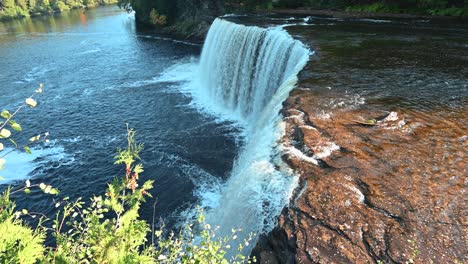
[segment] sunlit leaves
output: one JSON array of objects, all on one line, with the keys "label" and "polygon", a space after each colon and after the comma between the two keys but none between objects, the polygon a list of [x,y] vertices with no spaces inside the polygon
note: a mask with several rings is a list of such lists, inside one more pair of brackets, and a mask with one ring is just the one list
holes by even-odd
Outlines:
[{"label": "sunlit leaves", "polygon": [[27,98],[25,101],[26,104],[32,108],[36,107],[37,103],[37,101],[30,97],[31,98]]},{"label": "sunlit leaves", "polygon": [[19,124],[14,121],[10,120],[10,124],[11,128],[15,129],[14,130],[19,132],[22,131],[22,127],[19,125],[21,124]]},{"label": "sunlit leaves", "polygon": [[11,134],[10,130],[3,128],[5,129],[1,129],[0,132],[0,138],[8,138],[12,135]]},{"label": "sunlit leaves", "polygon": [[35,136],[30,138],[29,141],[32,143],[38,141],[41,137],[41,135],[37,135]]},{"label": "sunlit leaves", "polygon": [[10,117],[12,116],[9,111],[5,110],[3,110],[0,114],[0,116],[6,119],[12,118]]},{"label": "sunlit leaves", "polygon": [[3,143],[0,143],[0,150],[1,152],[4,148],[4,147]]},{"label": "sunlit leaves", "polygon": [[26,153],[31,154],[32,153],[29,146],[25,146],[24,149],[26,152]]},{"label": "sunlit leaves", "polygon": [[[142,145],[136,144],[133,139],[134,131],[129,129],[128,145],[126,149],[120,151],[116,158],[116,163],[123,163],[125,167],[125,176],[112,180],[104,196],[92,197],[90,203],[83,202],[80,198],[76,201],[69,201],[68,197],[62,198],[56,197],[53,204],[57,210],[54,219],[44,219],[52,222],[47,229],[52,231],[57,248],[45,248],[45,252],[34,263],[56,263],[59,258],[61,263],[88,263],[92,260],[97,263],[173,263],[250,263],[240,253],[244,246],[248,246],[251,239],[240,241],[239,249],[229,261],[226,255],[231,246],[227,243],[235,239],[236,230],[227,238],[216,238],[214,233],[219,227],[212,230],[210,226],[204,222],[204,217],[199,216],[201,229],[200,241],[194,243],[196,235],[191,225],[178,236],[173,233],[167,238],[163,231],[154,231],[159,240],[147,247],[147,239],[150,229],[150,225],[139,217],[139,210],[146,197],[150,196],[149,191],[153,186],[153,181],[146,181],[139,187],[138,182],[139,174],[143,172],[143,166],[137,162]],[[57,195],[60,191],[45,183],[33,183],[26,179],[24,186],[11,192],[29,194],[33,188],[38,188],[45,194]],[[25,217],[33,218],[43,214],[29,211],[25,209],[16,212],[13,207],[7,216],[21,223]],[[30,143],[47,138],[48,132],[31,138]],[[44,236],[46,228],[40,222],[37,231]],[[0,195],[0,226],[2,214],[1,205],[6,199]],[[23,149],[30,154],[29,143]],[[0,168],[6,161],[0,158]],[[20,224],[24,229],[33,230]]]},{"label": "sunlit leaves", "polygon": [[59,193],[58,189],[53,188],[51,185],[47,185],[43,183],[41,183],[40,182],[39,187],[44,193],[53,195],[57,195]]},{"label": "sunlit leaves", "polygon": [[16,142],[17,141],[15,141],[11,138],[7,139],[17,148],[18,146]]},{"label": "sunlit leaves", "polygon": [[52,188],[47,192],[46,193],[53,195],[58,195],[59,193],[58,189],[54,188]]},{"label": "sunlit leaves", "polygon": [[35,90],[36,93],[42,93],[43,91],[43,84],[41,83],[38,88],[38,89]]}]

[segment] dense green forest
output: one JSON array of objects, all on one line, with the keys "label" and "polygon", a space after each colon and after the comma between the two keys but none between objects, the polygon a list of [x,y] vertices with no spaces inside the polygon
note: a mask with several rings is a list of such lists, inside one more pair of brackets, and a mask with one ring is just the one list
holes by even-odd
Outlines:
[{"label": "dense green forest", "polygon": [[408,13],[431,15],[441,15],[464,16],[468,15],[468,1],[462,0],[242,0],[147,0],[119,0],[119,5],[126,8],[133,8],[136,12],[138,20],[155,24],[164,24],[177,22],[178,18],[189,19],[196,17],[203,17],[220,15],[224,13],[239,11],[250,11],[256,9],[289,8],[328,9],[365,12]]},{"label": "dense green forest", "polygon": [[5,19],[27,17],[33,15],[45,14],[55,12],[59,12],[71,9],[95,6],[109,4],[118,2],[116,0],[0,0],[0,20]]},{"label": "dense green forest", "polygon": [[128,9],[132,8],[136,11],[138,20],[148,23],[157,24],[175,23],[180,16],[186,19],[216,16],[227,12],[244,11],[250,11],[256,9],[291,8],[332,9],[365,12],[410,13],[432,15],[468,16],[468,1],[462,0],[192,0],[77,0],[0,0],[0,20],[4,19],[26,17],[31,15],[44,14],[78,8],[109,4],[119,2],[119,5]]}]

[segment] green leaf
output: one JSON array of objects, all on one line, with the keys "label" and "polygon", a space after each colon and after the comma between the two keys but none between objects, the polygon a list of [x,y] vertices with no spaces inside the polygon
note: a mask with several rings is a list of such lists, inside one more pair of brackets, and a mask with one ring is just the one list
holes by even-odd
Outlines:
[{"label": "green leaf", "polygon": [[24,214],[28,214],[28,210],[24,209],[23,208],[21,212]]},{"label": "green leaf", "polygon": [[6,119],[11,118],[12,115],[11,115],[9,111],[5,110],[4,110],[0,113],[0,117],[1,116]]},{"label": "green leaf", "polygon": [[10,120],[10,124],[13,129],[17,131],[22,131],[22,127],[19,125],[21,124],[19,124],[14,121]]},{"label": "green leaf", "polygon": [[31,151],[29,146],[25,146],[24,149],[26,152],[26,153],[31,154]]},{"label": "green leaf", "polygon": [[31,193],[31,190],[28,188],[23,191],[27,194]]},{"label": "green leaf", "polygon": [[52,186],[48,185],[47,185],[44,190],[45,193],[50,193],[52,189]]},{"label": "green leaf", "polygon": [[17,143],[11,138],[9,138],[9,141],[13,144],[14,144],[16,148],[18,147]]},{"label": "green leaf", "polygon": [[49,192],[49,194],[54,195],[58,195],[59,191],[57,190],[59,189],[51,188]]}]

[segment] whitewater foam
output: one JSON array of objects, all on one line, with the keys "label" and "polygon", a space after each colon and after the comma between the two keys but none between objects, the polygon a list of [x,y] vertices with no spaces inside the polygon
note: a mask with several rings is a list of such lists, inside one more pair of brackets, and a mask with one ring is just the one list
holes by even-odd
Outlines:
[{"label": "whitewater foam", "polygon": [[44,169],[48,168],[50,164],[59,162],[59,166],[70,164],[74,161],[73,157],[66,153],[62,146],[58,146],[53,142],[46,145],[33,147],[31,149],[31,154],[9,148],[4,149],[1,153],[10,153],[5,157],[6,161],[5,168],[0,172],[0,176],[3,178],[0,182],[0,184],[8,184],[12,182],[28,179],[35,176],[33,173],[36,169],[40,168]]},{"label": "whitewater foam", "polygon": [[[277,217],[287,204],[298,181],[297,175],[281,160],[282,150],[278,142],[284,134],[284,125],[279,114],[283,102],[295,86],[298,72],[304,67],[308,60],[310,52],[301,42],[295,40],[280,27],[266,28],[240,25],[221,19],[216,19],[210,29],[201,56],[197,77],[193,82],[181,86],[184,91],[192,95],[194,105],[222,119],[236,122],[244,131],[244,144],[235,162],[228,181],[206,189],[198,189],[195,193],[201,200],[201,205],[207,207],[206,216],[207,222],[213,226],[219,226],[219,235],[223,236],[231,234],[232,227],[244,229],[239,237],[244,238],[251,232],[256,234],[267,233],[275,227]],[[251,248],[247,247],[246,252]]]}]

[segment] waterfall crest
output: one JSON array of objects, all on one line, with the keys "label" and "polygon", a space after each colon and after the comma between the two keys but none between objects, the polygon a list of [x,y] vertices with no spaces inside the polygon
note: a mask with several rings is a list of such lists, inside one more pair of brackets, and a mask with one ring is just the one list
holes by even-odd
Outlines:
[{"label": "waterfall crest", "polygon": [[214,102],[222,103],[224,108],[236,113],[241,119],[245,119],[251,123],[254,119],[258,117],[281,86],[289,78],[296,75],[308,59],[309,52],[300,41],[292,39],[290,35],[280,28],[265,29],[260,27],[239,25],[222,19],[216,19],[209,30],[203,49],[200,64],[200,82],[206,90],[207,94]]},{"label": "waterfall crest", "polygon": [[213,226],[219,226],[222,236],[231,234],[231,228],[243,228],[243,237],[252,232],[257,234],[269,232],[275,225],[276,218],[287,203],[291,194],[297,183],[297,178],[281,159],[281,146],[278,141],[284,133],[279,112],[290,91],[294,88],[297,81],[297,75],[309,59],[309,50],[300,42],[294,39],[285,31],[280,28],[264,28],[240,25],[221,19],[216,19],[210,29],[202,51],[198,76],[198,86],[211,105],[225,113],[230,112],[245,125],[246,135],[245,143],[236,159],[230,176],[226,183],[222,186],[217,204],[205,212],[207,221]]}]

